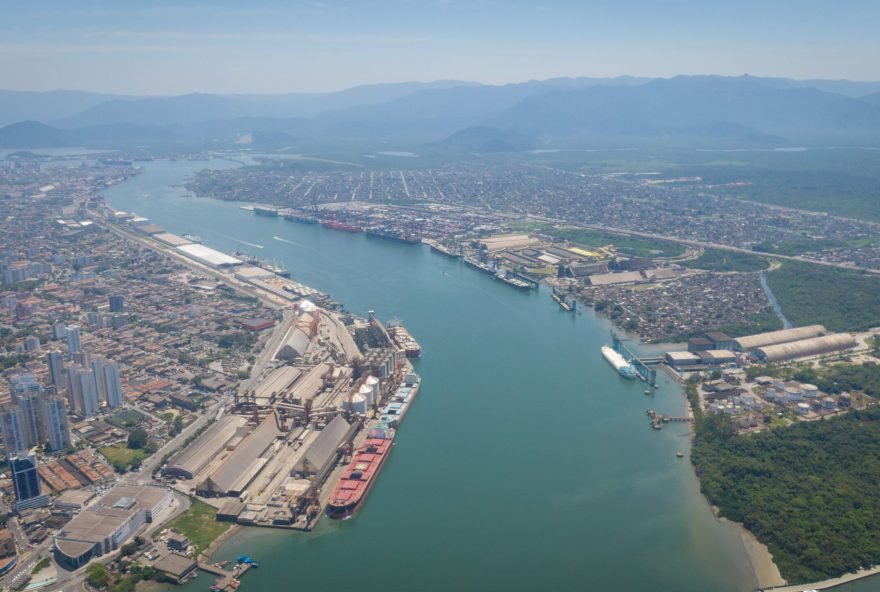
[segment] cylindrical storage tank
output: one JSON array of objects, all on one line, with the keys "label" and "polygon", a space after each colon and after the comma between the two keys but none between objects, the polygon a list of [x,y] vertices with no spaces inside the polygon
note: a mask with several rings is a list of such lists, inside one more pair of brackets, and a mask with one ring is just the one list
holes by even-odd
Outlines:
[{"label": "cylindrical storage tank", "polygon": [[832,409],[834,406],[834,399],[831,397],[826,397],[822,399],[822,407],[828,409]]},{"label": "cylindrical storage tank", "polygon": [[851,395],[846,392],[840,394],[838,401],[838,404],[841,406],[847,407],[851,405]]},{"label": "cylindrical storage tank", "polygon": [[801,384],[800,387],[804,397],[811,398],[815,398],[818,394],[818,387],[814,385],[810,384]]},{"label": "cylindrical storage tank", "polygon": [[798,403],[797,408],[797,412],[799,415],[803,415],[809,412],[810,408],[809,404],[805,403]]},{"label": "cylindrical storage tank", "polygon": [[367,405],[369,406],[373,405],[374,399],[373,393],[373,389],[365,384],[360,387],[358,394],[365,400]]},{"label": "cylindrical storage tank", "polygon": [[374,376],[369,376],[366,380],[365,384],[372,389],[373,401],[376,401],[380,399],[380,383],[379,379]]},{"label": "cylindrical storage tank", "polygon": [[363,396],[359,394],[355,394],[351,399],[349,404],[349,408],[350,412],[355,413],[365,414],[367,410],[367,405],[366,400]]},{"label": "cylindrical storage tank", "polygon": [[802,396],[801,390],[796,387],[785,387],[785,396],[786,400],[793,402],[797,402],[801,400]]}]

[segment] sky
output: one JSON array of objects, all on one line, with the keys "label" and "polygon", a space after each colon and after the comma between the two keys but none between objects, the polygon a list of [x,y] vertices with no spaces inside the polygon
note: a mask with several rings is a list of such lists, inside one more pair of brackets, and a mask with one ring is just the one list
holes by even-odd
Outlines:
[{"label": "sky", "polygon": [[863,80],[880,80],[880,0],[728,0],[333,0],[226,2],[47,0],[34,1],[0,0],[0,88],[16,90],[70,89],[132,95],[166,95],[190,93],[276,93],[338,90],[360,84],[448,79],[497,84],[563,76],[671,76],[682,74],[752,75]]}]

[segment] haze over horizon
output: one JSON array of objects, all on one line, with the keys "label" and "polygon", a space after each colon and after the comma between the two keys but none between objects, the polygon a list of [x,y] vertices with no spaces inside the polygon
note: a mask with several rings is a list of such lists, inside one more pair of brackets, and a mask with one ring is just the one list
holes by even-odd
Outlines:
[{"label": "haze over horizon", "polygon": [[458,80],[497,84],[558,77],[670,76],[692,74],[775,76],[808,79],[880,80],[880,60],[865,60],[865,56],[880,55],[880,40],[875,33],[880,17],[880,4],[865,1],[849,2],[846,10],[828,10],[824,2],[786,0],[770,4],[749,0],[735,4],[681,0],[658,3],[638,0],[623,4],[602,0],[586,3],[550,0],[541,3],[449,0],[335,1],[296,4],[264,0],[244,8],[227,1],[211,6],[190,2],[158,2],[134,8],[100,0],[69,5],[56,1],[8,7],[0,31],[0,87],[11,90],[70,90],[139,95],[174,95],[192,93],[262,93],[325,92],[365,84],[412,81]]}]

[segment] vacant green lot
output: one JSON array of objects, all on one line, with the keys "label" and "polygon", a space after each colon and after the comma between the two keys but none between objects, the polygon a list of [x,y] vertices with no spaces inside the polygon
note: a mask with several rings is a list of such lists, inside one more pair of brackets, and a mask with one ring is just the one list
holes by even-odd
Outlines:
[{"label": "vacant green lot", "polygon": [[217,510],[211,506],[193,498],[192,505],[187,511],[176,518],[166,526],[174,529],[188,537],[195,549],[199,554],[232,525],[227,522],[220,522],[216,521]]},{"label": "vacant green lot", "polygon": [[106,457],[109,463],[119,472],[124,472],[141,463],[150,454],[146,451],[141,449],[131,449],[124,445],[114,445],[100,448],[99,452]]},{"label": "vacant green lot", "polygon": [[513,230],[528,232],[538,232],[595,248],[611,245],[619,252],[626,255],[638,257],[675,257],[684,253],[685,247],[681,244],[660,240],[626,236],[609,232],[575,227],[569,227],[557,228],[550,224],[533,221],[520,221],[507,225]]}]

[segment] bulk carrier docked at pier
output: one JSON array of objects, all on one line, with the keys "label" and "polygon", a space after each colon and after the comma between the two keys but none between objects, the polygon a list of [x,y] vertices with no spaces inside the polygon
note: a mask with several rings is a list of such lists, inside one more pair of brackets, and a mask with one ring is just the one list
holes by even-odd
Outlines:
[{"label": "bulk carrier docked at pier", "polygon": [[615,369],[621,376],[627,379],[635,379],[637,375],[635,368],[619,353],[611,347],[605,344],[601,349],[601,351],[603,356]]},{"label": "bulk carrier docked at pier", "polygon": [[359,510],[376,481],[381,470],[391,452],[396,433],[418,392],[420,387],[420,378],[415,374],[409,373],[386,405],[380,410],[381,418],[368,432],[366,440],[356,451],[330,496],[326,510],[327,517],[337,519],[343,519],[351,516]]}]

